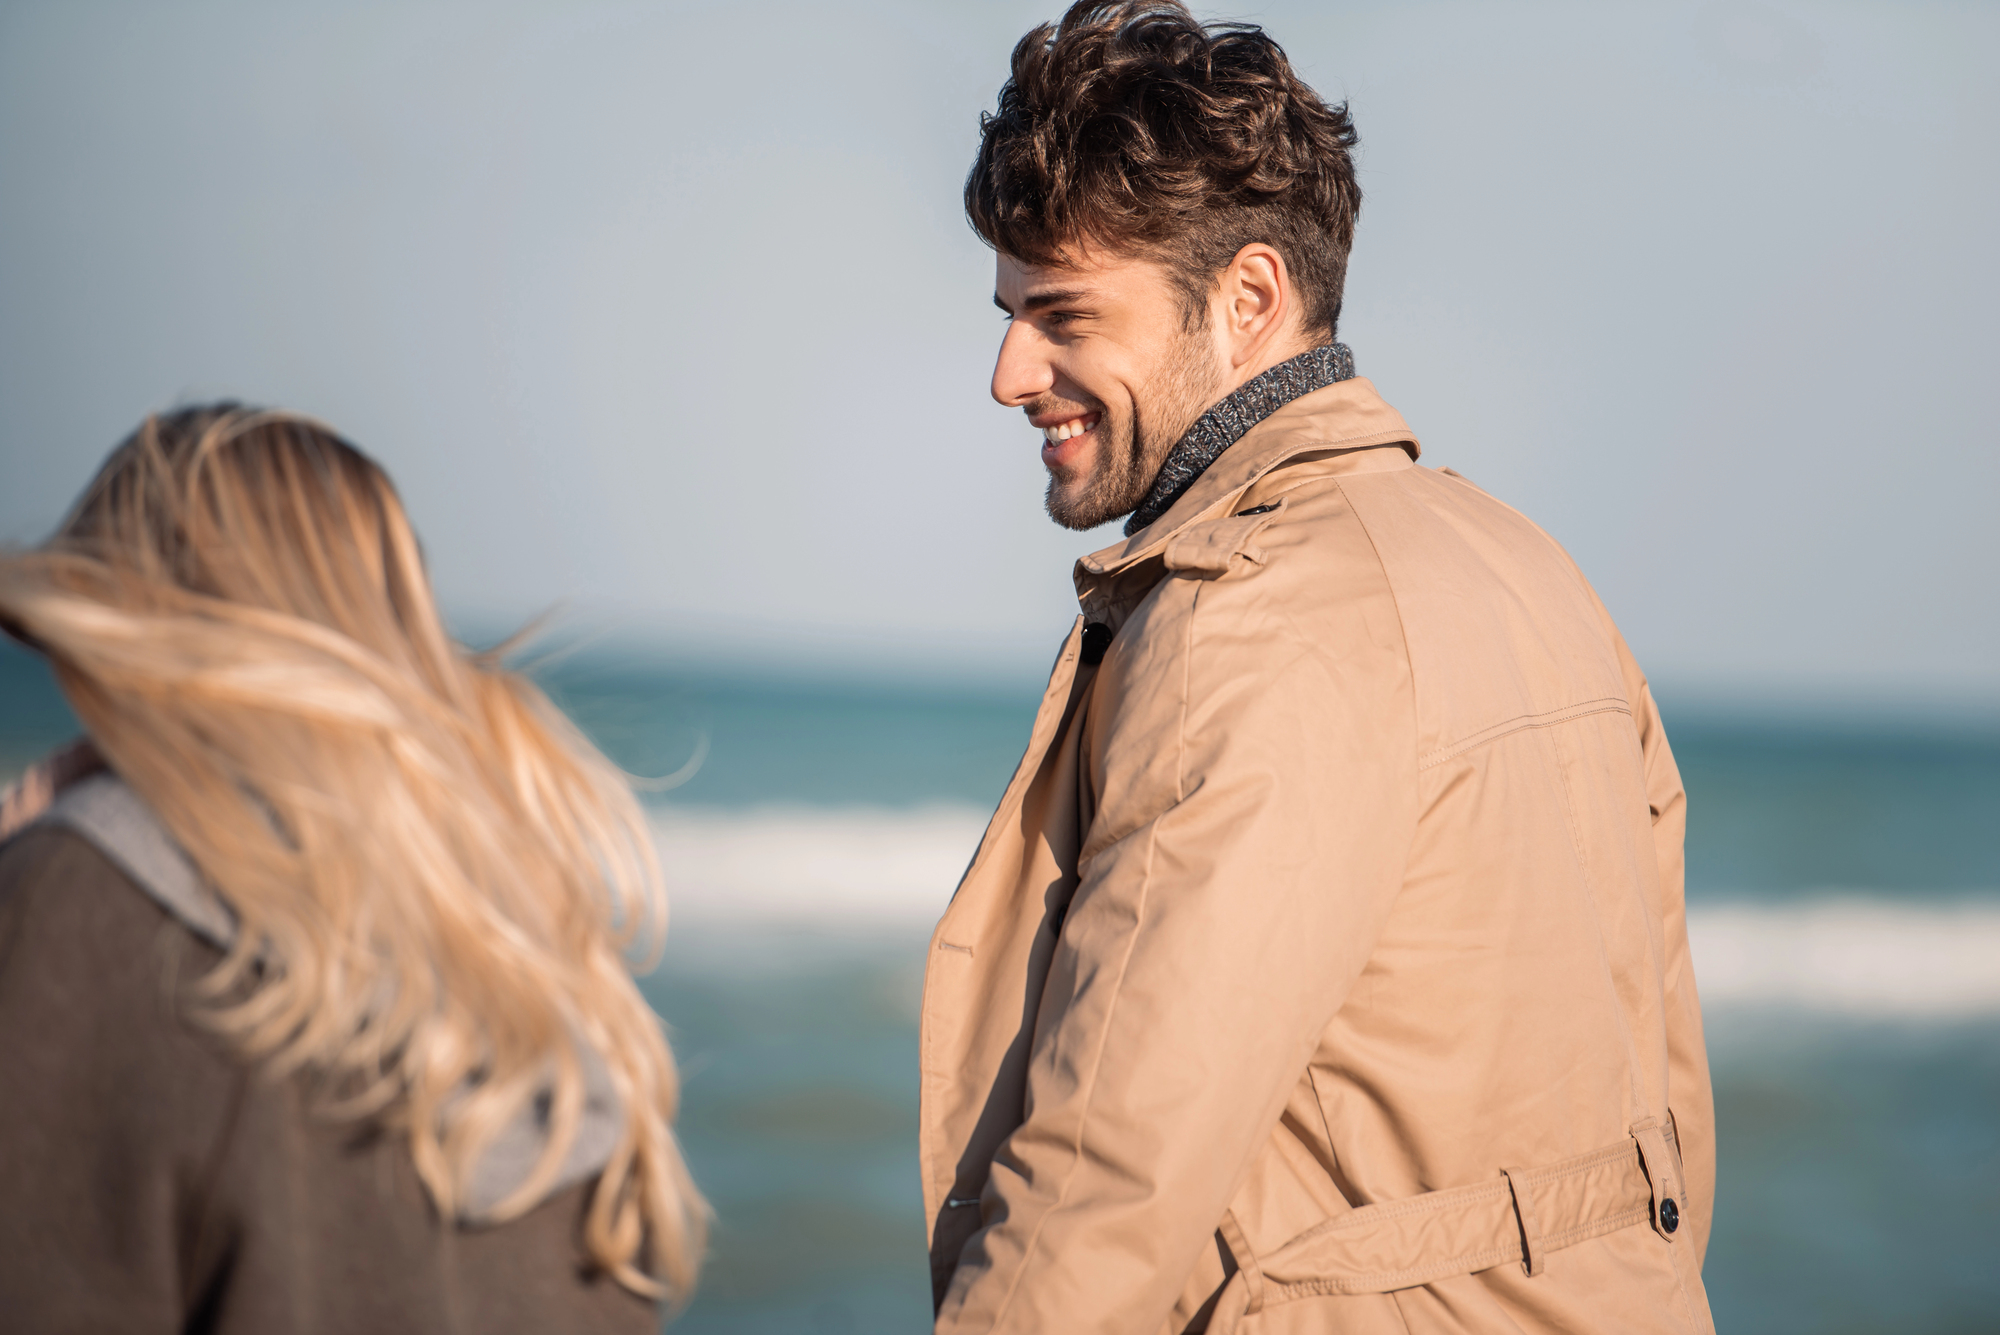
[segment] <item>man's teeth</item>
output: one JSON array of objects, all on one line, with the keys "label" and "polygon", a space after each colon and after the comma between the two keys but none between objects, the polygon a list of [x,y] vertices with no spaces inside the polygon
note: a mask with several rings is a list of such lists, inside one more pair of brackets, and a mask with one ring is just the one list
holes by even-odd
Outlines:
[{"label": "man's teeth", "polygon": [[1095,422],[1088,422],[1082,417],[1044,428],[1045,438],[1051,442],[1063,441],[1085,432]]}]

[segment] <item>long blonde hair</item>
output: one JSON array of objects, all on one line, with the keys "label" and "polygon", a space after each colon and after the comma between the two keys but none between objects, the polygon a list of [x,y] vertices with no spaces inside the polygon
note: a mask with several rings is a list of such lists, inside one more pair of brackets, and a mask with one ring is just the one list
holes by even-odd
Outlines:
[{"label": "long blonde hair", "polygon": [[493,1212],[501,1220],[526,1211],[554,1179],[579,1126],[585,1091],[578,1040],[602,1053],[624,1109],[624,1129],[590,1199],[582,1240],[591,1262],[638,1292],[684,1300],[694,1281],[708,1216],[670,1130],[679,1090],[667,1041],[627,967],[635,949],[657,949],[666,910],[660,875],[643,815],[624,777],[529,682],[450,640],[436,611],[416,539],[384,471],[321,425],[299,416],[223,405],[151,417],[110,458],[55,538],[39,550],[0,559],[0,621],[47,654],[62,688],[105,760],[147,801],[238,916],[236,943],[199,985],[203,1016],[250,1059],[323,1077],[337,1116],[390,1119],[406,1133],[418,1174],[446,1219],[465,1201],[477,1156],[527,1101],[552,1088],[550,1141],[536,1171]]}]

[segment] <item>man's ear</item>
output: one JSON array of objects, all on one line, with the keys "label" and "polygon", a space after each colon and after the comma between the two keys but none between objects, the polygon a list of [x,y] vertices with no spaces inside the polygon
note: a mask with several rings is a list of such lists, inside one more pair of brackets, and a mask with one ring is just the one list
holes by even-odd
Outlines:
[{"label": "man's ear", "polygon": [[1253,242],[1244,246],[1223,272],[1218,289],[1218,327],[1232,371],[1263,359],[1275,342],[1284,339],[1293,321],[1296,296],[1283,256],[1267,243]]}]

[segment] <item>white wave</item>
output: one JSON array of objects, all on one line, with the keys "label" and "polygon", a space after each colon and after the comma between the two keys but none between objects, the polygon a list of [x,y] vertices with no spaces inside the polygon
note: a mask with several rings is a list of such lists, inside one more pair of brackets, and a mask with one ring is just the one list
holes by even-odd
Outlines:
[{"label": "white wave", "polygon": [[[960,805],[910,810],[791,808],[736,810],[668,808],[655,812],[655,825],[668,875],[675,922],[683,924],[791,926],[824,930],[922,930],[941,915],[983,830],[987,812]],[[1691,946],[1704,1007],[1783,1007],[1882,1018],[1940,1019],[2000,1014],[2000,899],[1916,902],[1831,895],[1776,903],[1696,907],[1689,914]]]},{"label": "white wave", "polygon": [[1732,905],[1692,909],[1689,916],[1690,947],[1703,1006],[1732,1005],[1788,1006],[1862,1016],[1948,1019],[2000,1014],[2000,900],[1920,903],[1839,895],[1770,905]]},{"label": "white wave", "polygon": [[654,824],[668,880],[671,906],[675,922],[783,922],[825,927],[928,925],[942,914],[983,832],[988,813],[964,806],[939,806],[910,810],[786,808],[735,810],[665,808],[654,812]]}]

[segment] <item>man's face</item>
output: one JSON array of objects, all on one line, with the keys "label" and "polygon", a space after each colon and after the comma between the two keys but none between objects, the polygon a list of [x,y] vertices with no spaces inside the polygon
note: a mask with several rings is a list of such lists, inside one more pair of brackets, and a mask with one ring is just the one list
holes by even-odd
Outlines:
[{"label": "man's face", "polygon": [[1132,512],[1144,498],[1168,452],[1199,416],[1221,396],[1224,377],[1221,352],[1207,326],[1186,329],[1180,295],[1163,266],[1151,260],[1088,255],[1063,266],[1029,266],[1002,254],[997,259],[995,302],[1010,316],[992,381],[992,396],[1003,405],[1021,407],[1042,436],[1041,457],[1051,476],[1045,505],[1055,522],[1075,530],[1089,529]]}]

